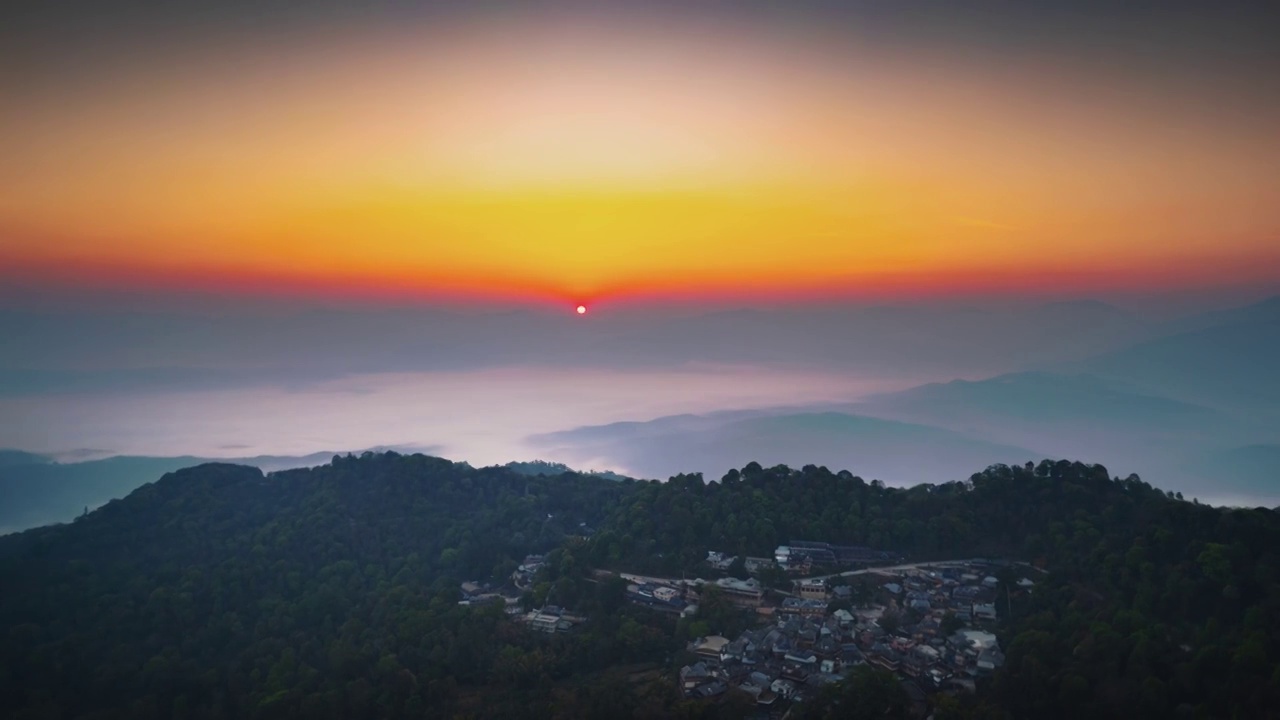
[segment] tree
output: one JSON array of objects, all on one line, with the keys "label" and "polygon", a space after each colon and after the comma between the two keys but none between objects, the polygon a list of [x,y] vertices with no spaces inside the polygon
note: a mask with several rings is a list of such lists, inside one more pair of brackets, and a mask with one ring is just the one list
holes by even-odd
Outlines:
[{"label": "tree", "polygon": [[737,555],[727,569],[727,574],[732,577],[742,580],[750,579],[750,575],[747,570],[743,556]]},{"label": "tree", "polygon": [[824,687],[814,699],[799,706],[801,720],[878,720],[909,717],[910,699],[902,684],[894,674],[866,664],[857,666],[849,677],[842,681]]},{"label": "tree", "polygon": [[949,636],[964,628],[965,624],[954,612],[947,611],[941,620],[940,627],[941,631],[944,636]]}]

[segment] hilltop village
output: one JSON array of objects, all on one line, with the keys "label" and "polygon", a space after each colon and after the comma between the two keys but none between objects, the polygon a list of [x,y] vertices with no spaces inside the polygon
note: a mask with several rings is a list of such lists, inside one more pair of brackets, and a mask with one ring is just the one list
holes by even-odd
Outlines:
[{"label": "hilltop village", "polygon": [[[974,692],[977,679],[1001,667],[1005,659],[993,630],[1000,613],[1036,586],[1033,578],[1044,571],[1024,564],[988,559],[911,563],[890,552],[794,540],[777,548],[773,558],[738,557],[710,550],[705,561],[709,574],[740,573],[713,579],[662,578],[622,573],[615,574],[627,581],[627,601],[651,610],[696,619],[701,599],[710,592],[754,616],[753,626],[731,638],[712,632],[687,643],[687,661],[678,672],[679,691],[687,698],[713,700],[735,689],[750,694],[764,714],[781,717],[791,705],[848,675],[857,665],[870,664],[895,673],[918,709],[924,710],[926,697],[935,693]],[[544,556],[528,556],[511,576],[516,594],[497,592],[477,583],[463,583],[463,603],[504,602],[508,614],[532,629],[550,633],[568,632],[585,619],[553,604],[527,610],[520,605],[519,592],[529,587],[545,562]],[[615,573],[597,569],[597,578],[614,577]]]}]

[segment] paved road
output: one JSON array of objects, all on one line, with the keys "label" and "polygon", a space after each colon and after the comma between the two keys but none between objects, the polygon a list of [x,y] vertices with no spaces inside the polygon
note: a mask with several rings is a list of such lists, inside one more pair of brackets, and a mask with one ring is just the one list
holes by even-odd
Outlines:
[{"label": "paved road", "polygon": [[[989,558],[973,558],[965,560],[952,560],[911,563],[892,566],[873,567],[818,576],[812,576],[804,579],[829,579],[835,577],[849,577],[874,573],[891,573],[914,569],[931,568],[964,567],[971,563],[985,561]],[[674,585],[692,583],[693,579],[644,576],[626,573],[617,574],[629,582]],[[1024,562],[1013,562],[1016,566],[1035,570],[1043,574],[1048,572]]]}]

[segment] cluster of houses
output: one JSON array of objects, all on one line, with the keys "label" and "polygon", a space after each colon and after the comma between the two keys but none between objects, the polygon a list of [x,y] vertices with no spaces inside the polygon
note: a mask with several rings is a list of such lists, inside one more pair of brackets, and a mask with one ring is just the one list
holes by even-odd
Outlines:
[{"label": "cluster of houses", "polygon": [[[994,618],[998,583],[984,563],[973,562],[860,572],[861,580],[874,586],[874,600],[858,608],[852,607],[852,590],[840,577],[799,580],[779,603],[757,604],[757,612],[773,620],[734,639],[716,636],[696,639],[688,648],[698,659],[681,669],[679,682],[684,696],[692,698],[714,697],[735,688],[754,696],[758,704],[771,710],[804,700],[806,695],[842,678],[859,664],[868,663],[896,673],[919,711],[924,711],[924,698],[932,692],[973,691],[975,679],[998,668],[1004,661],[996,636],[984,629]],[[1020,591],[1029,591],[1035,582],[1024,578],[1018,585]]]},{"label": "cluster of houses", "polygon": [[699,594],[694,584],[684,584],[674,585],[649,581],[631,582],[627,588],[627,599],[631,602],[661,612],[666,612],[686,617],[696,613]]},{"label": "cluster of houses", "polygon": [[[737,559],[737,556],[728,555],[718,551],[708,551],[706,563],[715,570],[724,571],[728,570]],[[748,573],[755,574],[767,566],[771,566],[775,563],[774,559],[744,556],[744,566]]]},{"label": "cluster of houses", "polygon": [[762,607],[765,599],[765,589],[759,581],[753,578],[742,580],[731,578],[723,578],[713,581],[700,578],[684,580],[649,578],[625,574],[621,576],[629,581],[626,597],[630,602],[656,610],[688,616],[696,613],[702,590],[709,585],[717,587],[725,598],[736,606],[750,609]]},{"label": "cluster of houses", "polygon": [[496,588],[487,583],[472,581],[467,581],[460,584],[460,590],[462,597],[459,601],[459,605],[480,605],[488,603],[501,604],[515,604],[519,599],[508,592],[504,593],[502,588]]},{"label": "cluster of houses", "polygon": [[522,623],[536,631],[548,633],[560,633],[569,631],[577,624],[584,622],[585,618],[571,614],[557,605],[548,605],[526,612],[520,606],[520,594],[531,587],[536,573],[545,563],[545,557],[540,555],[528,555],[511,575],[512,584],[499,587],[476,581],[461,582],[460,589],[461,594],[460,605],[479,605],[491,603],[504,606],[504,612],[514,620]]},{"label": "cluster of houses", "polygon": [[512,580],[516,587],[522,590],[527,588],[531,585],[538,570],[542,568],[546,561],[545,555],[528,555],[524,559],[512,574]]},{"label": "cluster of houses", "polygon": [[[997,610],[1035,586],[1028,577],[1006,588],[991,574],[1000,562],[976,560],[852,570],[835,575],[797,579],[789,592],[769,593],[756,578],[666,579],[623,574],[629,602],[685,617],[695,614],[707,586],[716,586],[724,599],[765,619],[765,623],[732,639],[720,636],[700,637],[687,647],[696,659],[679,671],[680,690],[689,698],[713,698],[735,689],[753,696],[763,712],[778,713],[828,684],[838,681],[860,664],[871,664],[897,674],[921,716],[925,712],[928,693],[973,691],[976,678],[1000,668],[1004,661],[996,636],[988,631],[997,618]],[[475,582],[461,583],[462,604],[502,603],[513,618],[534,630],[549,633],[564,633],[585,620],[551,604],[525,613],[519,607],[519,593],[529,588],[546,558],[530,554],[512,574],[514,593]],[[880,564],[900,559],[889,552],[795,541],[777,549],[774,558],[743,558],[748,573],[776,564],[794,573],[816,566]],[[712,568],[724,571],[738,558],[712,551],[706,560]],[[850,581],[862,584],[862,592],[855,593]]]},{"label": "cluster of houses", "polygon": [[842,546],[821,542],[793,540],[787,545],[778,546],[775,550],[774,561],[783,569],[791,572],[810,573],[815,566],[826,567],[848,567],[871,564],[890,564],[901,560],[901,556],[892,552],[861,546]]},{"label": "cluster of houses", "polygon": [[545,563],[545,557],[541,555],[527,555],[511,576],[511,585],[498,586],[478,581],[465,581],[460,584],[461,599],[459,605],[476,605],[488,603],[504,603],[509,607],[518,604],[520,593],[532,586],[535,575]]}]

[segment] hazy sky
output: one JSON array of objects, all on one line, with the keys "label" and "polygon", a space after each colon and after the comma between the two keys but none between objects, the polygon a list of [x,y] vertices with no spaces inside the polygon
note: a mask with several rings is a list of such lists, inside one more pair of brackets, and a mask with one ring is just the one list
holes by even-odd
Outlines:
[{"label": "hazy sky", "polygon": [[[40,0],[4,3],[0,17],[0,448],[215,455],[313,452],[398,444],[428,446],[473,463],[519,459],[547,450],[531,437],[566,438],[561,459],[625,468],[742,465],[777,441],[773,461],[816,456],[921,480],[1026,453],[1094,455],[1186,483],[1237,466],[1232,492],[1258,495],[1255,473],[1280,446],[1274,414],[1280,302],[1205,315],[1280,295],[1280,13],[1275,3],[1156,1],[525,2]],[[843,402],[924,382],[997,378],[916,418],[920,428],[847,417],[815,429],[810,417],[691,431],[682,422],[609,426],[679,413]],[[1160,421],[1164,400],[1193,403],[1198,424],[1149,441],[1142,455],[1107,455],[1096,434],[1123,447]],[[1023,418],[1052,408],[1064,381],[1081,412],[1070,428]],[[1157,409],[1115,432],[1114,398],[1142,396]],[[1029,401],[1001,396],[1002,374],[1036,370]]]},{"label": "hazy sky", "polygon": [[53,287],[202,288],[231,294],[262,289],[330,296],[453,296],[589,303],[622,297],[935,295],[998,286],[1013,294],[1058,282],[1085,292],[1268,282],[1280,278],[1280,62],[1274,13],[1241,3],[1193,3],[919,2],[707,4],[695,13],[676,3],[467,3],[465,11],[424,3],[230,3],[88,2],[66,0],[6,5],[0,83],[0,264],[7,279]]}]

